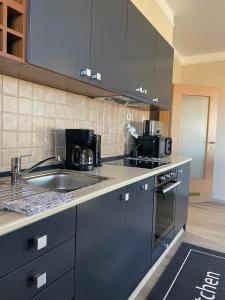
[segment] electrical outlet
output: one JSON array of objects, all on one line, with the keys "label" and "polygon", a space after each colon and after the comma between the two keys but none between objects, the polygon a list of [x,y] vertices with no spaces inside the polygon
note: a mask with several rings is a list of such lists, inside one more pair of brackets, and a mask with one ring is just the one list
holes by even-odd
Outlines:
[{"label": "electrical outlet", "polygon": [[127,113],[126,116],[126,121],[130,121],[130,113]]},{"label": "electrical outlet", "polygon": [[127,113],[126,116],[126,121],[133,121],[133,114],[131,113]]}]

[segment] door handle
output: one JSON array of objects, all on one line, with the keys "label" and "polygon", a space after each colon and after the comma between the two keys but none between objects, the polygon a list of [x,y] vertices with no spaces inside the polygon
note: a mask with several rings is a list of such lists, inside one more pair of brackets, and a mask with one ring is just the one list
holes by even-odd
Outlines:
[{"label": "door handle", "polygon": [[80,76],[82,77],[86,76],[87,77],[91,77],[91,73],[92,73],[90,69],[88,68],[86,69],[84,69],[80,70]]},{"label": "door handle", "polygon": [[216,144],[216,142],[211,141],[209,142],[207,143],[209,144]]},{"label": "door handle", "polygon": [[176,187],[181,184],[181,181],[179,181],[173,184],[171,184],[171,185],[164,189],[162,189],[162,193],[164,194]]},{"label": "door handle", "polygon": [[92,80],[96,80],[101,81],[102,80],[102,76],[101,73],[96,73],[92,75],[91,78]]},{"label": "door handle", "polygon": [[135,91],[136,92],[138,92],[142,94],[144,93],[144,88],[142,87],[138,87],[140,88],[136,88]]},{"label": "door handle", "polygon": [[129,193],[124,193],[126,194],[121,195],[121,199],[126,202],[129,201],[130,195]]},{"label": "door handle", "polygon": [[47,235],[45,235],[43,236],[34,238],[34,243],[37,251],[38,251],[46,247],[47,247]]}]

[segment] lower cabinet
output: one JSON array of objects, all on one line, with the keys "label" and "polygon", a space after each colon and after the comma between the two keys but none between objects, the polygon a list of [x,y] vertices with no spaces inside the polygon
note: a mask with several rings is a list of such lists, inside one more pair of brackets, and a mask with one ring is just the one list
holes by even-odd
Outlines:
[{"label": "lower cabinet", "polygon": [[65,274],[74,268],[75,239],[73,238],[60,245],[52,250],[29,263],[12,273],[4,277],[0,281],[1,299],[14,300],[16,299],[27,300],[32,298]]},{"label": "lower cabinet", "polygon": [[151,265],[151,251],[152,213],[153,197],[153,177],[118,190],[114,191],[85,203],[78,205],[77,210],[76,253],[75,264],[75,288],[76,300],[85,300],[89,299],[98,300],[122,300],[127,299],[143,277]]},{"label": "lower cabinet", "polygon": [[187,164],[182,165],[177,168],[178,176],[177,180],[182,182],[181,183],[177,188],[176,204],[175,225],[175,234],[176,234],[186,225],[188,212],[188,207],[189,189],[190,169],[190,163],[185,163]]},{"label": "lower cabinet", "polygon": [[175,234],[175,229],[173,228],[165,237],[156,247],[153,251],[152,254],[152,264],[156,263],[156,262],[169,246],[172,241],[173,241]]}]

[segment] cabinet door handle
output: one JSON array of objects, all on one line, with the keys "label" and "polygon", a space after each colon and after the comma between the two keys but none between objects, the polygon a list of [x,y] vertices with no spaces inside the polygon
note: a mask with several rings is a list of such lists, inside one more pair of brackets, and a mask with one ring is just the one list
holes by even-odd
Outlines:
[{"label": "cabinet door handle", "polygon": [[147,184],[142,184],[141,186],[141,190],[147,191],[149,187],[149,185]]},{"label": "cabinet door handle", "polygon": [[159,102],[159,98],[155,98],[151,100],[154,102],[158,102],[157,103]]},{"label": "cabinet door handle", "polygon": [[166,250],[169,246],[169,243],[164,243],[163,246]]},{"label": "cabinet door handle", "polygon": [[41,288],[43,286],[47,283],[47,276],[46,271],[45,273],[39,274],[37,274],[33,276],[33,280],[35,284],[37,289]]},{"label": "cabinet door handle", "polygon": [[47,247],[47,235],[45,235],[43,236],[34,238],[34,241],[37,252],[38,251],[46,247]]},{"label": "cabinet door handle", "polygon": [[129,201],[129,197],[130,197],[129,193],[124,193],[126,194],[123,194],[121,198],[123,198],[121,199],[125,201],[125,202]]},{"label": "cabinet door handle", "polygon": [[179,170],[178,168],[178,173],[182,174],[183,173],[183,169],[181,167]]},{"label": "cabinet door handle", "polygon": [[96,80],[101,81],[102,80],[102,76],[101,73],[96,73],[92,75],[91,78],[92,80]]},{"label": "cabinet door handle", "polygon": [[135,91],[136,92],[138,92],[142,94],[144,93],[144,91],[143,87],[138,87],[140,88],[136,88]]},{"label": "cabinet door handle", "polygon": [[91,73],[92,73],[90,69],[88,68],[86,69],[84,69],[80,70],[80,76],[83,77],[91,77]]}]

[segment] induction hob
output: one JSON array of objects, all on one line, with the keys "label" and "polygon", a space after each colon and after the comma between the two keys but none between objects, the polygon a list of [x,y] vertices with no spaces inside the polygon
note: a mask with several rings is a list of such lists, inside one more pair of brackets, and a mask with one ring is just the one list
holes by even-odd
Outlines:
[{"label": "induction hob", "polygon": [[140,168],[153,169],[158,167],[163,166],[170,163],[171,162],[164,159],[160,159],[144,157],[132,158],[134,157],[126,157],[128,158],[112,161],[107,162],[107,164],[114,165],[132,167],[136,167]]}]

